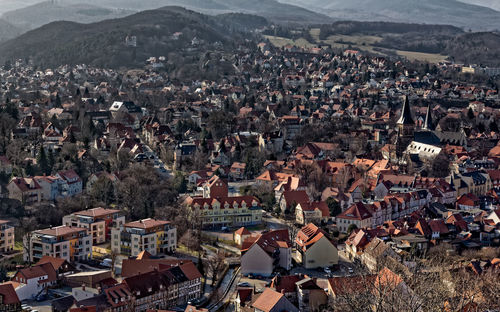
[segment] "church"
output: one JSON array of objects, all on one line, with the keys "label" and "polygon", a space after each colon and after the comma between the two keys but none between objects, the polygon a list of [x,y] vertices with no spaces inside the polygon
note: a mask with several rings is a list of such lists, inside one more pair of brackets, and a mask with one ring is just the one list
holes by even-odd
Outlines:
[{"label": "church", "polygon": [[397,158],[399,163],[406,164],[410,163],[415,167],[421,167],[425,162],[433,160],[443,153],[443,148],[446,144],[465,146],[467,138],[462,128],[459,132],[448,132],[436,130],[432,118],[432,113],[431,104],[428,105],[424,122],[420,129],[416,130],[416,123],[412,117],[410,103],[407,95],[402,108],[400,117],[397,121],[397,136],[395,145]]}]

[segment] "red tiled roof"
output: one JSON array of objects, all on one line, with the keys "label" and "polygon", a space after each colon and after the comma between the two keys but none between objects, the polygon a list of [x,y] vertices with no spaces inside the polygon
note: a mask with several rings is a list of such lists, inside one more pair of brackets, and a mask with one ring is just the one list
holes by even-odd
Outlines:
[{"label": "red tiled roof", "polygon": [[317,202],[308,202],[300,203],[300,205],[303,211],[313,211],[317,209],[322,212],[322,218],[326,218],[330,217],[330,212],[328,206],[325,201],[321,201]]},{"label": "red tiled roof", "polygon": [[297,234],[296,241],[295,241],[297,245],[303,249],[304,251],[319,240],[324,237],[327,237],[325,232],[312,223],[309,223],[309,224],[303,227]]},{"label": "red tiled roof", "polygon": [[244,252],[251,248],[253,245],[258,244],[265,252],[272,253],[277,248],[284,248],[284,244],[279,242],[286,242],[287,246],[285,247],[288,248],[290,244],[289,235],[288,229],[281,229],[279,230],[275,230],[271,231],[261,234],[255,238],[251,238],[252,240],[255,239],[251,245],[247,243],[248,240],[245,241],[242,247],[242,252]]},{"label": "red tiled roof", "polygon": [[448,227],[446,225],[443,219],[437,219],[435,220],[431,220],[429,223],[429,227],[431,228],[432,232],[437,232],[441,234],[445,234],[449,233]]},{"label": "red tiled roof", "polygon": [[41,265],[46,263],[50,263],[56,272],[66,261],[67,260],[63,259],[46,255],[42,257],[35,265]]},{"label": "red tiled roof", "polygon": [[349,208],[340,214],[335,218],[340,219],[338,218],[343,219],[360,220],[359,221],[367,219],[372,217],[372,212],[367,209],[363,203],[359,202],[357,202],[349,207]]},{"label": "red tiled roof", "polygon": [[283,196],[285,201],[286,201],[287,206],[289,206],[294,203],[298,204],[301,203],[307,203],[309,202],[309,198],[305,190],[293,190],[291,191],[287,191],[283,192]]},{"label": "red tiled roof", "polygon": [[191,262],[190,260],[176,259],[124,259],[122,263],[122,277],[125,278],[149,272],[160,269],[160,267],[166,267],[177,266],[182,263],[186,263]]},{"label": "red tiled roof", "polygon": [[258,297],[252,305],[252,307],[253,307],[262,311],[267,312],[271,311],[275,306],[282,298],[284,295],[273,290],[269,288],[266,288],[262,294]]},{"label": "red tiled roof", "polygon": [[3,302],[1,303],[4,305],[18,304],[20,301],[16,292],[13,285],[10,283],[2,283],[4,284],[0,284],[0,294],[2,297]]},{"label": "red tiled roof", "polygon": [[77,233],[83,231],[87,231],[87,229],[85,228],[67,226],[63,225],[64,226],[53,227],[53,228],[36,231],[36,233],[42,234],[45,235],[58,236],[62,236],[67,235],[73,233]]},{"label": "red tiled roof", "polygon": [[239,236],[245,235],[249,235],[252,233],[249,230],[244,227],[242,227],[240,228],[234,232],[237,235],[241,235]]},{"label": "red tiled roof", "polygon": [[275,289],[276,291],[281,293],[283,289],[284,293],[291,293],[296,291],[296,282],[301,281],[302,277],[298,275],[290,275],[286,276],[279,276],[281,277],[276,276],[272,279],[270,287]]},{"label": "red tiled roof", "polygon": [[112,209],[108,209],[100,207],[96,207],[98,208],[94,208],[86,210],[80,211],[73,213],[73,214],[77,215],[95,217],[100,217],[116,213],[120,212],[120,210]]},{"label": "red tiled roof", "polygon": [[42,263],[44,264],[37,265],[19,270],[16,274],[16,275],[20,274],[21,275],[26,279],[30,279],[37,278],[47,275],[47,279],[43,280],[43,282],[51,282],[56,280],[57,276],[57,275],[51,263]]},{"label": "red tiled roof", "polygon": [[188,263],[181,264],[180,267],[182,271],[190,281],[203,277],[193,262],[186,262]]}]

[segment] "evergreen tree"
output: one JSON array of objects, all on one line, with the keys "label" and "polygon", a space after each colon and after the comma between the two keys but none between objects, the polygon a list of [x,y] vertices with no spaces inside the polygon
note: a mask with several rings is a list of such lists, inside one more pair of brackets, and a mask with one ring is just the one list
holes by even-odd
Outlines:
[{"label": "evergreen tree", "polygon": [[204,276],[205,276],[205,273],[203,263],[201,256],[201,253],[199,253],[198,256],[197,268],[201,275]]},{"label": "evergreen tree", "polygon": [[50,168],[53,168],[55,165],[55,160],[56,162],[54,152],[51,150],[50,149],[48,156],[48,164]]},{"label": "evergreen tree", "polygon": [[35,175],[35,171],[30,161],[28,161],[25,167],[25,175],[29,177]]},{"label": "evergreen tree", "polygon": [[474,119],[474,114],[472,108],[469,108],[467,115],[469,119],[472,119],[470,120]]},{"label": "evergreen tree", "polygon": [[57,93],[55,101],[55,107],[58,108],[62,108],[62,102],[60,97],[58,93]]},{"label": "evergreen tree", "polygon": [[47,156],[44,148],[43,145],[42,145],[37,156],[37,163],[39,168],[43,174],[47,174],[48,176],[51,172],[51,169],[49,168],[49,164]]},{"label": "evergreen tree", "polygon": [[490,130],[490,131],[497,132],[499,131],[497,123],[494,121],[492,121],[489,126]]}]

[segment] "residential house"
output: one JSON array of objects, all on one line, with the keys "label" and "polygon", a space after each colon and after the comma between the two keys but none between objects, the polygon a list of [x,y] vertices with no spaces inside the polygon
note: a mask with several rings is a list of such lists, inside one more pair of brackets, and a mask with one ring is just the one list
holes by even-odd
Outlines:
[{"label": "residential house", "polygon": [[434,239],[443,239],[447,237],[450,232],[444,220],[440,219],[429,220],[428,224],[431,230],[431,238]]},{"label": "residential house", "polygon": [[133,276],[125,278],[122,283],[105,290],[108,302],[111,306],[111,311],[122,311],[126,307],[133,307],[135,311],[145,311],[153,309],[167,310],[167,309],[186,304],[190,301],[198,298],[202,295],[201,279],[201,275],[192,262],[151,272],[143,273]]},{"label": "residential house", "polygon": [[358,229],[370,227],[372,224],[373,213],[362,203],[358,202],[353,204],[346,210],[340,214],[336,217],[337,227],[341,233],[347,233],[351,227],[358,228]]},{"label": "residential house", "polygon": [[338,264],[339,259],[337,247],[332,240],[330,240],[325,232],[312,223],[309,223],[298,232],[295,241],[297,252],[297,260],[307,269],[330,267]]},{"label": "residential house", "polygon": [[120,254],[131,256],[136,256],[145,250],[152,255],[165,254],[175,252],[177,245],[177,231],[175,226],[169,221],[158,220],[149,218],[137,221],[126,223],[111,229],[111,249]]},{"label": "residential house", "polygon": [[9,282],[1,284],[0,285],[0,311],[22,311],[21,304],[21,302],[14,288],[13,283]]},{"label": "residential house", "polygon": [[0,173],[2,173],[6,175],[11,175],[12,173],[13,168],[12,164],[6,156],[0,156]]},{"label": "residential house", "polygon": [[475,195],[471,193],[467,193],[469,194],[464,194],[456,201],[456,205],[457,209],[468,211],[481,208],[480,207],[480,203],[479,198]]},{"label": "residential house", "polygon": [[55,285],[57,281],[57,276],[55,271],[53,267],[49,262],[44,264],[37,265],[30,267],[21,269],[13,276],[12,281],[20,284],[15,290],[17,295],[21,301],[28,299],[33,299],[42,293],[47,287]]},{"label": "residential house", "polygon": [[44,256],[34,265],[41,265],[46,263],[50,263],[56,272],[57,278],[60,279],[65,276],[72,274],[76,271],[76,267],[74,266],[66,260],[61,258],[58,258],[50,256]]},{"label": "residential house", "polygon": [[239,162],[235,162],[231,165],[229,175],[233,180],[240,180],[244,179],[245,175],[246,165],[247,164]]},{"label": "residential house", "polygon": [[291,211],[296,208],[296,206],[300,203],[309,203],[309,198],[305,190],[291,190],[289,191],[284,191],[281,196],[279,203],[282,213],[285,213]]},{"label": "residential house", "polygon": [[388,257],[399,260],[400,258],[392,248],[381,239],[375,236],[365,247],[360,257],[361,261],[371,272],[375,272],[379,270],[381,265],[385,265],[384,264]]},{"label": "residential house", "polygon": [[251,237],[244,241],[241,250],[241,274],[246,275],[251,274],[265,276],[270,276],[276,267],[281,267],[287,270],[291,269],[291,262],[292,258],[291,251],[291,244],[287,228],[282,230],[274,230],[263,233],[254,237]]},{"label": "residential house", "polygon": [[40,203],[42,199],[42,191],[41,186],[37,183],[35,179],[31,178],[20,178],[14,177],[7,186],[9,194],[8,198],[13,199],[19,200],[21,202],[29,205],[30,204]]},{"label": "residential house", "polygon": [[83,184],[82,180],[79,176],[74,170],[70,169],[70,170],[59,171],[56,176],[64,181],[60,189],[60,197],[72,197],[78,194],[82,193],[83,188]]},{"label": "residential house", "polygon": [[42,196],[42,200],[47,201],[53,201],[57,199],[60,195],[60,186],[65,182],[59,178],[55,176],[35,176],[33,179],[40,185],[41,189]]},{"label": "residential house", "polygon": [[297,291],[297,299],[299,311],[307,312],[318,311],[324,306],[328,305],[328,296],[324,289],[318,286],[316,279],[306,277],[296,283]]},{"label": "residential house", "polygon": [[234,232],[233,237],[234,242],[239,246],[242,246],[242,244],[247,238],[251,236],[251,232],[247,229],[244,227],[242,227],[240,228]]},{"label": "residential house", "polygon": [[325,201],[320,201],[318,202],[308,202],[298,203],[295,209],[296,218],[296,222],[302,225],[310,223],[319,224],[323,223],[328,221],[330,217],[330,213],[329,208]]},{"label": "residential house", "polygon": [[300,310],[290,302],[284,295],[273,290],[267,287],[262,294],[253,302],[251,306],[255,309],[254,312],[297,312]]}]

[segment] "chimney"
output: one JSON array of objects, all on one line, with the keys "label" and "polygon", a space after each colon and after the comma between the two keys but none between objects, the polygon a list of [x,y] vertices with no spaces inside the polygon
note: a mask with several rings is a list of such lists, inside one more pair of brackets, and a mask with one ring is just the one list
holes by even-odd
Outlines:
[{"label": "chimney", "polygon": [[281,289],[281,294],[285,295],[283,294],[285,294],[285,289]]},{"label": "chimney", "polygon": [[82,284],[82,291],[85,291],[85,286],[86,288],[85,284]]}]

